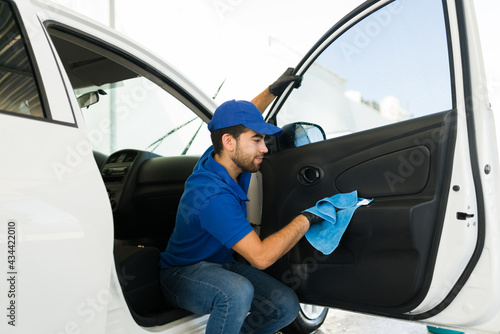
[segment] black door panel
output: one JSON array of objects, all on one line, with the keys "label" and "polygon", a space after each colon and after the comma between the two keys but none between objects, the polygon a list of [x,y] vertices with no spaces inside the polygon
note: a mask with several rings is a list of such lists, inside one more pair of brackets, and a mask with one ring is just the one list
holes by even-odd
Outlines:
[{"label": "black door panel", "polygon": [[[357,209],[337,249],[328,256],[320,254],[304,238],[278,263],[269,272],[293,288],[297,293],[302,302],[349,308],[376,313],[400,314],[409,311],[421,301],[426,293],[431,276],[441,229],[443,212],[439,208],[446,200],[451,168],[452,149],[455,136],[453,110],[296,148],[267,156],[262,165],[264,198],[261,234],[263,238],[281,228],[303,210],[314,205],[318,199],[339,193],[357,190],[360,197],[375,198],[370,205]],[[320,178],[311,184],[301,181],[301,170],[309,165],[321,170]]]},{"label": "black door panel", "polygon": [[336,188],[341,192],[349,192],[356,189],[361,196],[379,197],[414,194],[421,192],[425,187],[428,180],[430,168],[430,151],[424,145],[420,145],[371,159],[353,167],[339,175],[335,181]]}]

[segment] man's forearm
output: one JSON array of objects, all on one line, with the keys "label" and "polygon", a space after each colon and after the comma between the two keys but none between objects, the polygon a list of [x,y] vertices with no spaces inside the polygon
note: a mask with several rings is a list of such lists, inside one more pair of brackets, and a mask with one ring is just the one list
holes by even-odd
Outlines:
[{"label": "man's forearm", "polygon": [[310,226],[309,220],[303,215],[299,215],[287,225],[277,232],[265,238],[262,242],[267,252],[266,252],[270,257],[269,261],[273,263],[283,256],[302,238],[309,228]]},{"label": "man's forearm", "polygon": [[310,225],[308,218],[301,214],[280,230],[263,240],[253,231],[252,231],[235,244],[232,248],[246,259],[252,265],[260,269],[265,269],[274,263],[291,249],[303,236],[307,231]]},{"label": "man's forearm", "polygon": [[265,90],[258,95],[253,99],[251,101],[257,108],[263,114],[267,107],[271,104],[275,97],[269,90],[269,88],[266,88]]}]

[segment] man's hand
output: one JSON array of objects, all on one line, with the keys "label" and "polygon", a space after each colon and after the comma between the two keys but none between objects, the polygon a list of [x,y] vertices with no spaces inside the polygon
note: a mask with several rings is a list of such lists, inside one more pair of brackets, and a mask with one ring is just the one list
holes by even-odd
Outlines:
[{"label": "man's hand", "polygon": [[321,222],[325,220],[324,219],[310,212],[305,211],[301,213],[309,220],[310,225],[316,224]]},{"label": "man's hand", "polygon": [[294,68],[288,68],[275,82],[268,87],[251,101],[255,106],[256,104],[257,109],[263,113],[276,97],[281,95],[286,88],[290,83],[295,82],[294,88],[300,87],[302,77],[296,75],[292,75]]},{"label": "man's hand", "polygon": [[269,86],[269,90],[272,94],[276,96],[280,96],[288,86],[290,83],[295,82],[294,86],[292,87],[297,88],[299,88],[301,84],[302,77],[300,76],[294,75],[292,74],[294,70],[294,69],[290,67],[272,84]]}]

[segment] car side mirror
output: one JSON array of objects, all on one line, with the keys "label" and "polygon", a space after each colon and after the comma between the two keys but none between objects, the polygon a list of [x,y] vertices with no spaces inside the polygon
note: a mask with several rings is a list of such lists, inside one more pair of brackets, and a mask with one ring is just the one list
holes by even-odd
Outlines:
[{"label": "car side mirror", "polygon": [[104,90],[100,89],[99,90],[86,93],[82,95],[77,98],[80,108],[87,108],[92,105],[97,103],[99,100],[99,95],[107,95],[107,94]]},{"label": "car side mirror", "polygon": [[288,124],[282,127],[284,133],[278,138],[280,152],[281,151],[301,146],[315,142],[326,140],[326,136],[324,130],[318,125],[312,123],[304,122],[296,122],[294,123]]}]

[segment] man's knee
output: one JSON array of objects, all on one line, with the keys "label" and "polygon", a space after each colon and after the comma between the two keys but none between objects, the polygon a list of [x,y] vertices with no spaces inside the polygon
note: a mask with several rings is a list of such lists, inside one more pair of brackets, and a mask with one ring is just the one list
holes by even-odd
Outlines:
[{"label": "man's knee", "polygon": [[242,277],[236,281],[234,285],[233,291],[233,295],[239,302],[249,306],[248,307],[250,308],[252,302],[254,297],[254,288],[251,282],[247,279],[243,277]]},{"label": "man's knee", "polygon": [[250,281],[244,277],[241,277],[236,280],[228,283],[223,287],[219,296],[219,302],[227,303],[229,307],[241,309],[241,312],[245,313],[249,311],[254,297],[254,288]]}]

